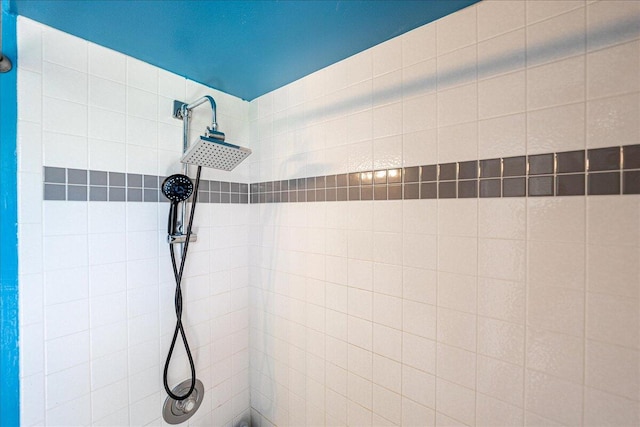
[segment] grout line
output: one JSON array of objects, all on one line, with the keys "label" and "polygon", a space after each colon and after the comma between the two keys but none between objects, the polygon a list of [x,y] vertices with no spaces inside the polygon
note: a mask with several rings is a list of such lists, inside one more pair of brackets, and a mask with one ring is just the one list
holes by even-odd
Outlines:
[{"label": "grout line", "polygon": [[[41,213],[40,218],[40,244],[42,249],[39,255],[41,268],[40,277],[41,310],[42,320],[40,321],[43,340],[42,350],[43,354],[42,361],[42,383],[44,394],[42,397],[43,421],[47,421],[49,411],[47,409],[47,400],[48,396],[47,389],[48,377],[46,368],[47,364],[46,357],[46,353],[47,331],[45,327],[46,321],[46,293],[44,265],[45,265],[45,204],[41,204],[40,209]],[[41,164],[44,164],[45,157],[44,138],[45,131],[44,130],[44,82],[42,61],[44,60],[44,33],[41,27],[39,29],[41,66],[39,72],[41,89],[40,98],[40,108],[39,127],[41,139]],[[22,325],[19,332],[23,331],[24,325]],[[42,171],[42,177],[44,182],[44,171]],[[18,226],[18,231],[21,235],[20,226]],[[21,272],[19,267],[18,272]],[[19,109],[17,113],[19,116]]]},{"label": "grout line", "polygon": [[[479,222],[480,212],[480,190],[479,186],[480,182],[480,162],[478,161],[476,165],[476,174],[478,178],[476,187],[477,197],[475,202],[476,208],[476,233],[475,237],[476,255],[475,288],[475,361],[474,384],[474,401],[475,405],[474,412],[474,421],[477,426],[478,422],[478,390],[479,336],[479,323],[478,306],[479,292],[478,288],[479,268],[479,262],[480,220]],[[476,7],[476,64],[476,119],[475,121],[476,135],[479,135],[480,98],[478,72],[477,68],[479,53],[478,45],[479,31],[479,24],[477,11],[478,7]],[[479,144],[476,144],[476,157],[480,157],[479,152]]]},{"label": "grout line", "polygon": [[[589,241],[588,232],[588,199],[584,199],[584,247],[583,251],[584,261],[583,304],[583,339],[581,394],[581,404],[580,423],[584,426],[584,421],[586,408],[585,404],[586,396],[586,369],[587,337],[587,303],[588,265],[588,252],[587,250]],[[588,88],[588,54],[589,50],[588,41],[588,21],[589,9],[585,3],[584,8],[584,56],[583,58],[584,64],[583,68],[584,72],[584,110],[585,118],[583,126],[584,133],[586,153],[588,153],[588,108],[587,106],[589,97]],[[619,163],[620,175],[620,190],[617,194],[622,194],[623,190],[623,180],[624,174],[622,170],[623,162],[623,150],[621,146]],[[585,176],[585,195],[589,193],[588,182],[589,184],[589,175]],[[589,171],[589,164],[585,163],[585,169]],[[585,162],[589,161],[588,154],[585,159]]]},{"label": "grout line", "polygon": [[[435,230],[436,259],[435,260],[436,269],[435,276],[435,315],[434,358],[434,391],[433,414],[433,425],[437,425],[438,404],[437,400],[438,392],[438,359],[437,355],[438,351],[439,306],[438,302],[440,282],[439,277],[440,240],[439,225],[440,221],[439,212],[439,203],[436,198],[435,207],[435,215],[436,219]],[[438,79],[439,58],[441,58],[438,51],[438,38],[440,25],[437,23],[435,34],[436,51],[435,62],[436,73],[435,86],[435,104],[436,102],[435,117],[436,129],[438,129],[438,125],[440,119],[439,115],[438,102],[440,94]],[[435,134],[436,144],[436,154],[435,158],[439,161],[440,149],[440,133],[436,130]],[[436,197],[440,197],[439,184],[436,184]],[[439,178],[440,164],[437,167],[437,178]]]},{"label": "grout line", "polygon": [[[42,250],[39,256],[41,264],[41,290],[42,306],[40,311],[42,315],[41,326],[43,341],[42,350],[43,354],[42,367],[42,383],[44,392],[42,405],[44,421],[48,421],[49,413],[47,402],[49,397],[47,391],[48,376],[47,371],[46,344],[48,340],[46,326],[46,292],[44,268],[45,262],[45,257],[44,253],[45,245],[45,207],[42,203],[40,207],[41,212],[40,221],[40,242]],[[39,72],[41,93],[40,94],[40,115],[38,124],[40,128],[42,149],[41,158],[43,165],[45,160],[44,137],[44,98],[44,68],[41,63],[44,59],[44,37],[43,30],[39,29],[40,45],[40,50],[41,66]],[[43,180],[44,182],[44,173],[42,173]],[[65,190],[65,200],[66,198],[66,188]],[[18,226],[18,231],[20,234],[20,229]],[[17,113],[19,116],[19,109]]]},{"label": "grout line", "polygon": [[[524,307],[523,332],[522,385],[521,419],[522,425],[526,424],[527,381],[527,332],[528,316],[529,294],[528,272],[529,262],[528,221],[529,201],[526,197],[524,201],[525,207],[524,211],[525,233],[525,246],[524,251],[525,257],[524,270]],[[524,93],[525,117],[524,123],[525,131],[525,152],[529,154],[529,145],[527,136],[529,132],[529,108],[528,104],[529,100],[528,94],[529,84],[529,72],[530,68],[528,62],[527,45],[528,39],[527,35],[531,24],[528,23],[528,19],[527,4],[525,4],[524,11],[525,24],[524,39],[524,67],[525,89]],[[524,191],[528,194],[528,186],[526,186]],[[527,168],[529,166],[527,161]]]},{"label": "grout line", "polygon": [[[92,423],[95,421],[94,408],[94,375],[92,375],[93,365],[96,360],[93,354],[91,343],[92,317],[92,288],[90,284],[90,263],[89,254],[87,254],[87,310],[89,342],[89,357],[88,367],[90,375],[89,382],[89,393],[88,393],[90,405],[89,412],[89,417]],[[86,109],[86,129],[87,135],[86,158],[86,165],[89,166],[90,162],[90,153],[89,140],[91,117],[90,118],[91,110],[90,103],[91,95],[90,90],[91,90],[89,70],[89,65],[90,61],[89,54],[89,47],[88,43],[83,43],[86,56],[86,61],[84,73],[86,73],[86,97],[84,106]],[[88,204],[86,207],[86,246],[88,250],[91,246],[90,232],[91,228],[91,214]],[[86,182],[86,200],[89,201],[89,184],[90,174],[87,170],[85,174]],[[67,185],[65,186],[67,191],[67,201],[69,196],[68,192],[69,188],[69,168],[65,170],[67,177]],[[127,377],[129,377],[128,366],[128,356],[127,359]],[[126,249],[126,240],[124,243]],[[125,305],[129,302],[125,301]]]}]

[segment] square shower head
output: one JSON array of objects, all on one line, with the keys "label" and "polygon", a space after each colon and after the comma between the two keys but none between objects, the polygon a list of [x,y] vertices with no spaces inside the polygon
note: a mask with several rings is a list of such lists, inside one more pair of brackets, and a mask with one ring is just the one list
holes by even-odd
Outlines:
[{"label": "square shower head", "polygon": [[193,142],[181,159],[182,163],[192,164],[200,166],[229,171],[233,169],[253,152],[249,149],[231,144],[218,139],[201,136],[194,142]]}]

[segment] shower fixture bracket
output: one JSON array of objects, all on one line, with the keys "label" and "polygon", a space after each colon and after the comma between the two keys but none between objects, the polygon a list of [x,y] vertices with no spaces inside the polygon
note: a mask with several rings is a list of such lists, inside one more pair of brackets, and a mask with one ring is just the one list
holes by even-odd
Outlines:
[{"label": "shower fixture bracket", "polygon": [[192,110],[201,105],[208,102],[210,104],[212,116],[211,121],[211,125],[207,127],[207,133],[214,134],[215,139],[220,139],[224,141],[224,133],[218,132],[217,115],[217,110],[215,100],[210,96],[206,95],[189,104],[178,100],[173,100],[172,117],[183,121],[185,124],[184,129],[186,138],[188,135],[188,120],[184,120],[185,117],[189,118]]},{"label": "shower fixture bracket", "polygon": [[186,106],[187,104],[183,102],[174,99],[173,104],[173,110],[172,117],[176,119],[183,120],[183,116],[182,112],[183,106]]},{"label": "shower fixture bracket", "polygon": [[[170,244],[174,244],[185,243],[187,238],[187,234],[174,234],[172,235],[168,235],[167,238],[167,242]],[[193,233],[191,233],[190,238],[190,242],[196,242],[197,240],[197,234]]]}]

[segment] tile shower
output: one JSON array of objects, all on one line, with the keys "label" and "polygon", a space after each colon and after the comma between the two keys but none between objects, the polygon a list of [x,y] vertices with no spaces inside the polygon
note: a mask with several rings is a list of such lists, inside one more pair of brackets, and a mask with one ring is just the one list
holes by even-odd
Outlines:
[{"label": "tile shower", "polygon": [[208,94],[217,98],[220,128],[232,139],[255,150],[247,164],[230,174],[207,171],[196,222],[200,224],[185,282],[186,322],[208,397],[191,425],[235,425],[250,415],[255,426],[348,425],[638,425],[640,421],[640,39],[640,3],[624,1],[485,1],[363,52],[248,103],[26,19],[19,18],[19,195],[22,424],[27,425],[160,425],[161,361],[172,328],[171,277],[164,235],[167,204],[158,201],[157,180],[178,170],[182,124],[171,118],[171,102]]}]

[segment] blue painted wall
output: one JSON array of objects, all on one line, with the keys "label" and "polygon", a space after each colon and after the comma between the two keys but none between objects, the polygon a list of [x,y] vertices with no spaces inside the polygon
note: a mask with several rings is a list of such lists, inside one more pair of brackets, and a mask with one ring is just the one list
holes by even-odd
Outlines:
[{"label": "blue painted wall", "polygon": [[7,427],[18,426],[20,420],[19,391],[19,353],[18,284],[17,209],[17,159],[16,152],[17,106],[16,65],[17,61],[16,24],[15,16],[9,14],[9,0],[2,0],[2,52],[14,63],[14,67],[9,73],[0,73],[0,237],[0,300],[0,426]]},{"label": "blue painted wall", "polygon": [[479,0],[433,0],[269,1],[186,1],[172,0],[150,1],[72,0],[11,0],[12,11],[61,30],[115,50],[241,98],[251,100],[382,42],[468,6]]}]

